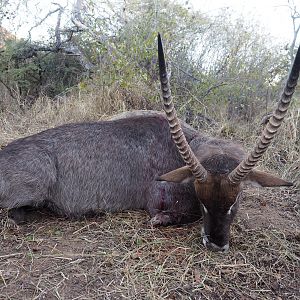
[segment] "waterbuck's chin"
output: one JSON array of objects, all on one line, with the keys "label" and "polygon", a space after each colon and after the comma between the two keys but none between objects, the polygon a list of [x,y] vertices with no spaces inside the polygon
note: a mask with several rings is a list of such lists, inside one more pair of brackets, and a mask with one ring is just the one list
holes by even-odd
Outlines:
[{"label": "waterbuck's chin", "polygon": [[267,149],[280,126],[286,113],[296,86],[299,75],[300,63],[300,47],[297,53],[286,84],[277,107],[263,131],[252,151],[247,155],[241,146],[230,141],[206,137],[198,137],[188,143],[180,125],[172,100],[169,82],[161,38],[158,33],[158,51],[160,78],[164,108],[169,124],[171,135],[186,166],[179,168],[160,176],[159,180],[179,183],[192,181],[203,213],[203,242],[206,247],[218,251],[227,251],[229,247],[230,226],[237,212],[239,204],[239,196],[244,184],[249,183],[256,186],[267,187],[292,186],[292,183],[265,172],[260,171],[254,168],[257,163]]}]

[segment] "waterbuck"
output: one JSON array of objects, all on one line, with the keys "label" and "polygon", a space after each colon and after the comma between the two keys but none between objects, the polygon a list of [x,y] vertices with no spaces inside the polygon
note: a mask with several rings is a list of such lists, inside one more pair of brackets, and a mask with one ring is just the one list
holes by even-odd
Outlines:
[{"label": "waterbuck", "polygon": [[192,181],[203,213],[203,227],[202,232],[204,245],[213,250],[226,251],[229,247],[229,240],[230,226],[238,209],[240,192],[246,182],[258,186],[267,187],[292,186],[290,182],[254,168],[257,163],[267,149],[281,124],[286,113],[299,76],[300,62],[300,46],[297,53],[286,84],[278,105],[252,151],[247,155],[239,145],[229,141],[214,138],[199,136],[189,142],[186,137],[178,119],[172,100],[162,43],[160,35],[158,35],[158,51],[160,78],[164,107],[169,124],[171,134],[180,154],[187,165],[179,168],[158,177],[163,181],[180,183]]},{"label": "waterbuck", "polygon": [[[195,195],[193,184],[188,183],[180,184],[161,182],[154,180],[161,174],[185,165],[173,142],[168,130],[168,123],[164,114],[150,111],[145,113],[139,112],[117,117],[113,120],[89,123],[70,124],[47,130],[12,142],[0,151],[0,208],[8,208],[8,216],[16,223],[21,223],[31,219],[33,213],[32,208],[47,208],[59,215],[76,218],[104,211],[109,212],[138,209],[144,209],[148,211],[153,225],[165,225],[175,223],[187,223],[200,217],[200,205]],[[189,143],[197,136],[198,132],[186,124],[182,123],[183,130]]]}]

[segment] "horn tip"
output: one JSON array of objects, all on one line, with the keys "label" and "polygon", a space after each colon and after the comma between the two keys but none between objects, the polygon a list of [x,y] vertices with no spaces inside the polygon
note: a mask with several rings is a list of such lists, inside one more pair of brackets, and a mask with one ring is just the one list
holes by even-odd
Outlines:
[{"label": "horn tip", "polygon": [[162,38],[160,33],[159,31],[157,35],[158,43],[158,44],[162,44]]}]

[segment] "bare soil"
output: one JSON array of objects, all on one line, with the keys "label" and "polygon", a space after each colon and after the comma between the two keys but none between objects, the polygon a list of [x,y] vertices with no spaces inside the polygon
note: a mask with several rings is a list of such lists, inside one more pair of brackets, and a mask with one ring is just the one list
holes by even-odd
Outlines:
[{"label": "bare soil", "polygon": [[79,221],[73,221],[46,216],[41,221],[16,227],[10,226],[5,211],[1,211],[0,238],[0,299],[189,299],[300,299],[300,272],[299,191],[288,189],[253,189],[245,192],[238,216],[232,228],[230,252],[223,254],[210,252],[202,246],[200,234],[201,221],[181,227],[152,228],[147,223],[149,216],[144,212],[127,212]]}]

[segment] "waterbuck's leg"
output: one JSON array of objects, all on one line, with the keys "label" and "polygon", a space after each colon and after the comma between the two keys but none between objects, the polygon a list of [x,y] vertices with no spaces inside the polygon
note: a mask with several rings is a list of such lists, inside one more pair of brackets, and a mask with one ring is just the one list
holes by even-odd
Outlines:
[{"label": "waterbuck's leg", "polygon": [[14,208],[8,210],[8,216],[11,221],[18,225],[20,224],[27,223],[35,221],[39,221],[42,219],[44,219],[46,214],[47,214],[46,210],[28,206],[24,206],[20,207]]},{"label": "waterbuck's leg", "polygon": [[149,199],[147,205],[147,210],[151,217],[150,224],[154,226],[162,225],[163,226],[175,224],[183,224],[193,222],[201,217],[201,212],[199,203],[196,198],[194,189],[192,184],[180,184],[165,182],[156,182],[152,185],[152,189],[149,192]]},{"label": "waterbuck's leg", "polygon": [[8,211],[8,215],[9,219],[15,223],[16,224],[20,224],[28,222],[28,217],[27,219],[28,212],[28,208],[27,206],[23,206],[25,207],[13,208]]},{"label": "waterbuck's leg", "polygon": [[[3,160],[2,163],[6,166],[0,169],[1,197],[1,208],[8,208],[8,217],[16,223],[23,223],[34,219],[37,211],[44,206],[47,199],[51,200],[53,188],[57,180],[57,176],[56,161],[52,154],[44,149],[41,145],[33,143],[24,147],[19,149],[18,146],[20,142],[16,142],[9,160]],[[6,148],[9,154],[9,147]]]}]

